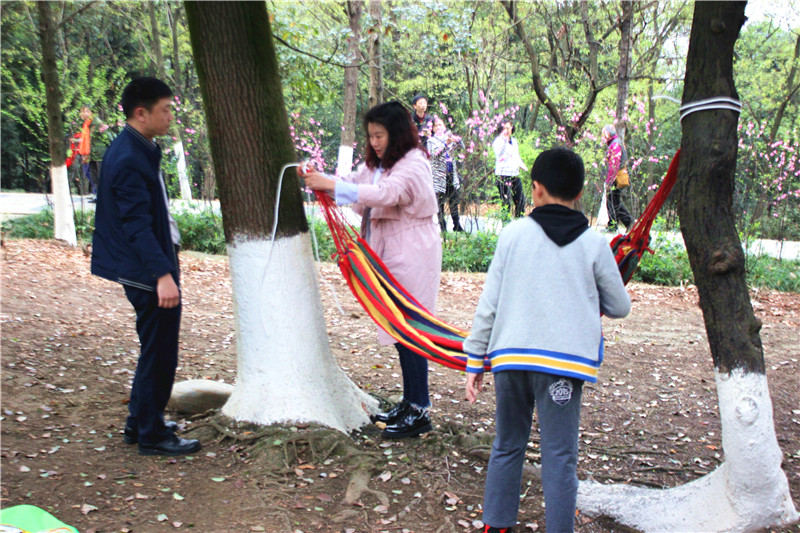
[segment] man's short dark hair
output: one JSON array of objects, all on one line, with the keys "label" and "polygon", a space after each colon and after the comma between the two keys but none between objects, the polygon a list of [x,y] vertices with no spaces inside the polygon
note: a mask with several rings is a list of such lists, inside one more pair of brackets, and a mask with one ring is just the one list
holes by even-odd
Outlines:
[{"label": "man's short dark hair", "polygon": [[531,169],[531,179],[543,185],[550,195],[563,201],[572,201],[578,197],[584,187],[585,172],[583,160],[578,154],[566,148],[560,147],[541,152],[536,159]]},{"label": "man's short dark hair", "polygon": [[167,84],[157,78],[149,77],[141,77],[133,80],[125,87],[122,94],[120,103],[126,118],[131,118],[136,107],[143,107],[148,110],[152,109],[153,105],[163,98],[173,97],[173,93]]},{"label": "man's short dark hair", "polygon": [[425,95],[421,94],[417,94],[411,99],[412,106],[416,105],[416,104],[419,100],[424,99],[427,101],[427,97]]}]

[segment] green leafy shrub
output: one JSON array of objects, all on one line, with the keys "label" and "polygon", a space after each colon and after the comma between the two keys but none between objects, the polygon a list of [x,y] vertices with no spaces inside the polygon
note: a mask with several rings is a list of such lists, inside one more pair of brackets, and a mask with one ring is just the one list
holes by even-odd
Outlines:
[{"label": "green leafy shrub", "polygon": [[[2,224],[2,231],[8,238],[17,239],[54,239],[54,217],[52,207],[47,207],[38,213],[31,215],[5,220]],[[76,232],[76,237],[79,242],[91,242],[94,226],[94,210],[77,210],[74,217]]]},{"label": "green leafy shrub", "polygon": [[181,236],[181,247],[185,250],[192,250],[210,254],[226,254],[226,247],[221,216],[209,208],[198,212],[190,211],[184,211],[173,213],[173,217],[177,223]]},{"label": "green leafy shrub", "polygon": [[683,282],[692,282],[693,276],[686,251],[680,243],[673,242],[662,236],[657,235],[651,242],[650,247],[655,253],[644,252],[637,270],[633,275],[633,279],[641,282],[660,285],[673,286],[679,285]]},{"label": "green leafy shrub", "polygon": [[52,210],[48,208],[36,214],[27,216],[4,220],[2,223],[2,231],[8,238],[17,239],[52,239],[54,236],[54,219]]},{"label": "green leafy shrub", "polygon": [[757,256],[747,255],[746,260],[746,276],[748,286],[766,288],[786,292],[800,293],[800,261],[794,260],[779,260],[766,256]]},{"label": "green leafy shrub", "polygon": [[442,270],[447,271],[476,272],[487,272],[496,247],[497,235],[492,233],[480,232],[474,235],[458,232],[456,233],[448,233],[443,240],[442,261]]}]

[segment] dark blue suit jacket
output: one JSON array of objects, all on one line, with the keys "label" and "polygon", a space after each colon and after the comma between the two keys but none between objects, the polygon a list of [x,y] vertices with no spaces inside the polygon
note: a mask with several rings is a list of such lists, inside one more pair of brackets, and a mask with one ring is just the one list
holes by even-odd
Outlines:
[{"label": "dark blue suit jacket", "polygon": [[160,148],[127,125],[107,149],[103,159],[97,195],[95,226],[92,249],[91,272],[109,280],[151,291],[155,290],[158,278],[170,272],[178,283],[178,268],[177,255],[170,231],[169,214],[159,176],[161,153]]}]

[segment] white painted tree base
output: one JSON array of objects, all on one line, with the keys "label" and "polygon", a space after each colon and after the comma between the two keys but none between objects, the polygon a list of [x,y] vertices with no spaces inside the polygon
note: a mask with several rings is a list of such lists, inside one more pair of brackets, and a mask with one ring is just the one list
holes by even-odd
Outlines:
[{"label": "white painted tree base", "polygon": [[222,409],[222,413],[237,420],[267,425],[277,423],[314,422],[348,433],[369,423],[368,412],[376,412],[378,404],[374,398],[360,390],[339,367],[330,349],[319,292],[316,268],[312,260],[309,233],[276,239],[267,265],[270,244],[268,239],[250,240],[239,237],[228,248],[230,263],[238,347],[238,374],[234,392]]},{"label": "white painted tree base", "polygon": [[353,160],[353,155],[354,151],[352,146],[340,145],[338,153],[337,168],[336,174],[339,176],[346,176],[351,173]]},{"label": "white painted tree base", "polygon": [[750,531],[766,527],[790,524],[799,518],[791,498],[786,476],[781,468],[782,454],[775,435],[771,401],[765,375],[735,371],[729,374],[716,374],[722,429],[722,439],[725,461],[715,472],[684,485],[663,490],[620,485],[605,485],[590,480],[579,483],[578,508],[589,515],[607,515],[624,524],[649,532],[705,532]]},{"label": "white painted tree base", "polygon": [[183,141],[177,141],[173,148],[177,158],[177,169],[182,200],[191,201],[192,199],[191,188],[187,171],[187,167]]},{"label": "white painted tree base", "polygon": [[54,205],[53,209],[54,213],[54,239],[61,240],[72,246],[76,246],[77,242],[72,200],[70,194],[67,168],[64,163],[60,166],[50,168],[53,200]]}]

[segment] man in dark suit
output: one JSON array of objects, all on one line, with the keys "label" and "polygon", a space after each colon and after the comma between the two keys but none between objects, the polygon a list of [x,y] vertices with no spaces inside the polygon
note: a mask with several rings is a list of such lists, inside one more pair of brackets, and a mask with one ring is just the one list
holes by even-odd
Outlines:
[{"label": "man in dark suit", "polygon": [[159,79],[143,77],[131,81],[123,91],[121,103],[127,124],[105,152],[97,199],[91,268],[93,274],[122,284],[128,299],[134,307],[141,350],[130,395],[129,412],[124,431],[125,443],[138,443],[139,454],[177,456],[197,451],[202,447],[197,440],[180,438],[175,435],[176,423],[164,421],[164,411],[170,396],[177,366],[181,305],[178,256],[180,237],[177,226],[169,213],[167,195],[160,168],[161,150],[153,138],[167,134],[172,118],[172,90]]}]

